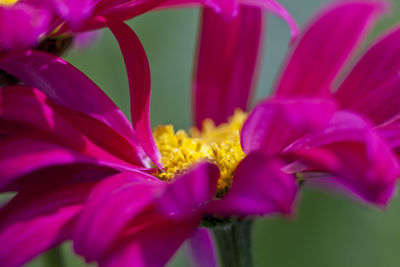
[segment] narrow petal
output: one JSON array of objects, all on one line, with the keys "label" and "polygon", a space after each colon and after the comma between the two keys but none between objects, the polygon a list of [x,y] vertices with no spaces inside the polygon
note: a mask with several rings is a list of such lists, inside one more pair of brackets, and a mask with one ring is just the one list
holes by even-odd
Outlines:
[{"label": "narrow petal", "polygon": [[345,186],[366,201],[382,206],[386,205],[390,198],[393,194],[399,170],[398,163],[395,156],[390,150],[388,146],[378,135],[366,121],[354,114],[346,112],[338,112],[326,129],[314,135],[310,135],[298,141],[291,146],[285,152],[290,154],[293,153],[296,158],[303,160],[310,170],[325,173],[331,178]]},{"label": "narrow petal", "polygon": [[209,118],[213,119],[216,124],[224,123],[227,119],[232,114],[236,108],[246,110],[250,99],[257,67],[257,60],[259,57],[260,46],[262,42],[263,22],[261,10],[251,7],[240,7],[238,16],[228,19],[226,19],[208,7],[204,9],[202,15],[202,26],[200,36],[197,70],[195,81],[193,98],[195,109],[195,123],[197,127],[201,127],[204,119]]},{"label": "narrow petal", "polygon": [[203,228],[198,228],[193,234],[188,241],[188,248],[190,256],[191,254],[192,263],[194,267],[218,267],[218,260],[216,250],[210,230]]},{"label": "narrow petal", "polygon": [[338,90],[335,96],[342,107],[360,112],[372,120],[377,124],[379,124],[399,113],[399,109],[400,59],[398,55],[398,48],[400,44],[400,27],[397,27],[389,33],[388,33],[369,49],[354,68]]},{"label": "narrow petal", "polygon": [[325,96],[330,94],[331,86],[332,82],[337,75],[355,47],[362,41],[365,34],[373,24],[377,17],[377,15],[383,11],[385,6],[381,2],[375,1],[349,1],[351,2],[340,3],[330,7],[311,22],[308,28],[300,39],[298,44],[290,56],[279,82],[276,93],[277,96]]},{"label": "narrow petal", "polygon": [[36,190],[32,190],[18,194],[13,200],[0,210],[0,243],[5,244],[0,251],[0,259],[2,266],[15,267],[20,266],[39,254],[59,244],[70,236],[73,221],[78,213],[82,208],[82,204],[93,184],[81,184],[63,188],[49,193],[40,193]]},{"label": "narrow petal", "polygon": [[[34,88],[19,85],[0,89],[0,118],[4,126],[0,131],[8,134],[17,135],[36,135],[39,129],[42,135],[54,142],[82,152],[87,155],[91,155],[97,157],[98,149],[102,149],[128,162],[138,166],[143,166],[137,151],[141,149],[129,139],[119,133],[112,128],[98,120],[83,113],[71,110],[67,108],[57,105],[52,101],[42,92]],[[14,128],[9,124],[15,124]]]},{"label": "narrow petal", "polygon": [[230,215],[239,215],[243,216],[250,215],[270,215],[278,213],[291,214],[298,189],[295,176],[284,173],[282,169],[285,163],[259,152],[255,152],[248,155],[238,166],[235,172],[232,186],[225,197],[221,200],[216,200],[210,204],[209,212],[217,214]]},{"label": "narrow petal", "polygon": [[331,102],[326,100],[312,99],[297,99],[295,100],[268,100],[258,105],[252,112],[244,124],[241,133],[241,144],[244,151],[247,154],[253,151],[260,151],[272,155],[279,153],[287,146],[302,136],[308,133],[324,127],[333,115],[335,110],[335,105]]},{"label": "narrow petal", "polygon": [[44,92],[56,103],[74,110],[85,113],[105,123],[129,138],[134,139],[132,127],[127,119],[114,103],[87,77],[77,69],[63,60],[50,54],[32,50],[24,52],[9,53],[0,57],[0,68],[13,75],[26,84],[39,89]]},{"label": "narrow petal", "polygon": [[149,65],[145,51],[140,41],[131,28],[122,22],[121,21],[108,19],[107,21],[107,25],[113,33],[119,44],[125,61],[129,82],[131,101],[131,112],[133,128],[138,139],[147,155],[158,167],[162,168],[160,161],[161,156],[158,150],[152,135],[149,110],[150,108],[151,81]]}]

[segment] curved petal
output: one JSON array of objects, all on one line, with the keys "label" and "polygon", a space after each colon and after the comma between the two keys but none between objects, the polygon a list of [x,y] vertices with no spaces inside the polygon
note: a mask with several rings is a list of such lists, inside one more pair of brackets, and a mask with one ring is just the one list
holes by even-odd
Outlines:
[{"label": "curved petal", "polygon": [[194,267],[218,267],[218,260],[215,247],[212,236],[209,229],[202,228],[198,228],[193,234],[188,241],[189,251],[192,259],[193,259],[192,263]]},{"label": "curved petal", "polygon": [[132,228],[127,230],[122,236],[119,241],[114,247],[100,262],[100,266],[109,267],[129,267],[165,266],[169,260],[180,246],[195,230],[199,224],[202,218],[200,214],[196,213],[192,216],[184,220],[174,220],[169,216],[162,216],[158,213],[150,213],[137,220]]},{"label": "curved petal", "polygon": [[73,237],[75,250],[79,253],[85,256],[87,261],[97,260],[103,257],[105,253],[115,241],[120,232],[128,225],[131,220],[147,209],[157,195],[161,193],[165,185],[159,182],[152,177],[146,174],[138,172],[124,172],[108,178],[102,182],[94,189],[83,210],[77,222]]},{"label": "curved petal", "polygon": [[41,253],[59,244],[66,239],[70,238],[70,234],[75,217],[82,207],[82,203],[85,199],[94,184],[82,184],[65,187],[48,193],[39,192],[35,190],[20,193],[4,207],[0,211],[0,240],[2,244],[6,244],[0,251],[0,260],[3,266],[19,266]]},{"label": "curved petal", "polygon": [[384,2],[372,1],[352,1],[348,2],[335,4],[322,13],[313,21],[300,39],[298,44],[289,57],[288,62],[282,74],[276,90],[276,96],[325,96],[330,94],[331,84],[357,44],[364,38],[362,38],[376,19],[378,14],[385,10]]},{"label": "curved petal", "polygon": [[247,154],[253,151],[261,151],[271,155],[280,153],[285,147],[289,145],[297,139],[310,132],[320,129],[326,125],[335,112],[335,107],[334,103],[326,100],[314,99],[297,99],[293,100],[268,100],[258,105],[252,112],[244,123],[241,133],[241,144],[244,152]]},{"label": "curved petal", "polygon": [[285,151],[305,163],[309,170],[326,173],[335,180],[342,184],[365,200],[381,206],[386,205],[390,198],[393,194],[399,170],[398,162],[388,146],[371,127],[368,123],[358,116],[354,114],[346,112],[338,112],[326,129],[318,133],[311,135],[299,140]]},{"label": "curved petal", "polygon": [[289,214],[292,212],[294,203],[298,189],[295,176],[284,173],[282,170],[284,163],[276,159],[259,152],[255,152],[248,155],[238,166],[235,172],[232,186],[226,195],[222,200],[216,200],[209,205],[208,212],[225,215],[238,215],[242,216],[251,215],[271,215],[276,213]]},{"label": "curved petal", "polygon": [[367,116],[377,124],[381,123],[399,113],[399,88],[400,78],[399,74],[400,68],[400,58],[398,54],[398,48],[400,44],[400,27],[397,27],[389,33],[388,33],[369,49],[354,68],[343,83],[335,95],[336,98],[342,107],[360,112]]},{"label": "curved petal", "polygon": [[135,133],[143,148],[147,155],[158,167],[162,168],[160,161],[161,157],[152,135],[149,110],[150,106],[151,83],[150,70],[146,54],[141,42],[131,28],[122,22],[115,20],[107,19],[107,25],[113,33],[119,44],[125,61],[129,82],[131,101],[131,108],[132,122]]},{"label": "curved petal", "polygon": [[8,53],[0,58],[0,68],[13,75],[26,84],[45,92],[48,97],[58,104],[87,114],[99,120],[108,125],[122,134],[134,140],[133,130],[127,119],[114,103],[87,77],[77,69],[63,60],[52,55],[34,50],[30,50],[25,52],[20,52]]},{"label": "curved petal", "polygon": [[[42,136],[46,136],[50,140],[57,143],[82,152],[87,155],[91,155],[97,157],[98,150],[97,146],[125,161],[138,166],[142,166],[141,160],[137,154],[136,145],[124,136],[107,125],[83,113],[75,111],[69,109],[55,104],[42,92],[34,88],[19,85],[0,89],[0,119],[4,127],[0,128],[0,132],[15,135],[33,135],[37,134],[38,130],[42,132]],[[15,125],[13,128],[11,124]]]},{"label": "curved petal", "polygon": [[232,115],[236,107],[246,111],[251,96],[251,92],[253,88],[258,56],[262,42],[263,22],[261,10],[251,7],[241,7],[237,16],[232,18],[227,19],[215,12],[209,8],[203,9],[197,67],[194,85],[194,89],[193,100],[195,108],[195,123],[197,127],[201,128],[203,120],[207,118],[212,118],[217,125],[227,120],[228,116]]}]

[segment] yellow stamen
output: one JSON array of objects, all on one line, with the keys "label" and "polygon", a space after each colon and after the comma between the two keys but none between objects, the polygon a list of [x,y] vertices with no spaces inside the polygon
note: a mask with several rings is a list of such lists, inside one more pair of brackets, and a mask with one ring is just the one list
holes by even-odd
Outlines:
[{"label": "yellow stamen", "polygon": [[16,3],[17,2],[19,1],[17,0],[0,0],[0,5],[9,6],[10,6]]},{"label": "yellow stamen", "polygon": [[232,182],[233,173],[239,163],[245,156],[240,143],[240,131],[247,116],[247,114],[239,110],[229,119],[228,123],[215,126],[212,120],[207,119],[203,123],[203,130],[201,131],[195,127],[190,129],[189,134],[185,130],[180,130],[175,133],[172,125],[158,127],[153,131],[157,146],[161,153],[162,157],[161,161],[165,169],[165,172],[158,172],[154,174],[161,179],[166,180],[171,180],[178,174],[183,172],[196,163],[205,160],[217,164],[220,170],[220,177],[218,181],[218,192],[222,193],[230,187]]}]

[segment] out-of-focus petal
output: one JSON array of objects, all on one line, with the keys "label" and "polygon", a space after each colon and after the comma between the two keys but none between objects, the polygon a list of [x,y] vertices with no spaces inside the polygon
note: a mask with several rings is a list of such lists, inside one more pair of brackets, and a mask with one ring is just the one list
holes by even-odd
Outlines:
[{"label": "out-of-focus petal", "polygon": [[2,244],[5,244],[0,251],[0,257],[1,265],[10,267],[19,266],[41,253],[59,244],[64,240],[70,237],[73,220],[82,207],[82,203],[85,199],[93,184],[89,183],[64,187],[49,193],[38,193],[37,189],[20,193],[4,207],[0,211],[0,240]]},{"label": "out-of-focus petal", "polygon": [[161,193],[165,186],[153,177],[139,172],[125,172],[113,176],[106,179],[95,188],[87,202],[78,220],[74,234],[75,250],[79,253],[85,256],[86,260],[90,261],[102,258],[105,253],[111,246],[118,236],[120,231],[130,223],[130,221],[144,211],[154,199],[157,195]]},{"label": "out-of-focus petal", "polygon": [[99,6],[96,10],[95,14],[101,16],[105,16],[105,17],[117,19],[121,21],[127,20],[147,12],[163,3],[167,2],[167,0],[131,0],[127,1],[108,1],[108,3]]},{"label": "out-of-focus petal", "polygon": [[98,155],[99,158],[88,156],[78,152],[56,144],[27,138],[12,138],[2,142],[0,145],[0,186],[2,187],[19,177],[30,173],[40,169],[57,165],[74,164],[78,163],[83,164],[91,164],[101,166],[106,166],[117,169],[130,169],[135,170],[135,168],[131,168],[129,164],[125,164],[117,160],[113,161],[112,157],[106,158],[105,155]]},{"label": "out-of-focus petal", "polygon": [[247,154],[253,151],[260,151],[272,155],[279,153],[287,146],[302,136],[310,132],[321,128],[326,125],[335,112],[335,105],[330,101],[318,99],[297,99],[293,100],[268,100],[258,105],[252,112],[244,124],[241,133],[241,144],[244,152]]},{"label": "out-of-focus petal", "polygon": [[39,35],[46,33],[51,18],[49,10],[46,8],[38,8],[34,6],[22,3],[19,3],[11,7],[0,6],[0,49],[11,50],[28,48],[28,47],[37,43]]},{"label": "out-of-focus petal", "polygon": [[325,96],[330,94],[331,84],[337,75],[346,60],[376,19],[378,14],[385,10],[383,3],[376,1],[352,1],[337,4],[329,8],[315,19],[300,39],[298,44],[290,56],[278,84],[276,94],[278,96]]},{"label": "out-of-focus petal", "polygon": [[100,262],[99,266],[110,267],[130,267],[165,266],[169,260],[181,245],[195,230],[202,219],[201,214],[195,213],[190,217],[183,220],[174,220],[172,216],[166,216],[153,212],[144,215],[136,220],[132,227],[125,232],[120,238],[118,243],[114,245],[113,250],[108,253]]},{"label": "out-of-focus petal", "polygon": [[395,115],[400,111],[399,107],[400,61],[400,57],[397,49],[400,45],[400,28],[398,27],[391,32],[387,34],[367,51],[340,87],[335,96],[342,107],[349,109],[355,110],[366,115],[377,124],[381,123]]},{"label": "out-of-focus petal", "polygon": [[212,236],[209,230],[204,228],[198,228],[189,239],[187,242],[188,246],[189,254],[191,255],[192,263],[194,267],[218,267],[218,260],[215,247]]},{"label": "out-of-focus petal", "polygon": [[125,161],[138,166],[142,166],[141,160],[136,153],[137,149],[134,143],[107,125],[83,113],[71,110],[62,106],[57,105],[50,100],[44,93],[36,89],[30,87],[17,85],[0,89],[0,120],[2,120],[3,126],[0,131],[7,134],[18,135],[30,135],[36,136],[40,130],[42,136],[56,143],[70,147],[87,155],[91,155],[97,157],[98,149],[93,147],[97,146]]},{"label": "out-of-focus petal", "polygon": [[296,158],[302,159],[308,166],[309,170],[326,173],[328,177],[333,176],[335,180],[339,182],[368,202],[374,203],[380,206],[386,205],[390,198],[393,194],[397,177],[399,173],[399,167],[395,155],[391,152],[389,147],[378,135],[367,122],[357,115],[347,112],[338,112],[326,129],[320,132],[301,139],[295,143],[285,151],[290,154],[294,154]]},{"label": "out-of-focus petal", "polygon": [[88,114],[110,126],[129,138],[134,138],[132,128],[128,120],[113,102],[90,79],[77,69],[63,60],[50,54],[32,50],[22,52],[9,53],[0,58],[0,68],[13,75],[26,84],[33,87],[37,88],[46,93],[48,97],[58,104],[62,105],[74,110]]},{"label": "out-of-focus petal", "polygon": [[151,81],[150,73],[150,69],[145,51],[139,39],[130,27],[120,21],[108,19],[107,21],[107,25],[113,33],[119,44],[125,61],[129,82],[131,101],[131,112],[133,128],[138,139],[147,155],[158,167],[162,168],[160,161],[161,156],[158,150],[152,135],[149,110],[150,108]]},{"label": "out-of-focus petal", "polygon": [[204,8],[202,16],[202,25],[198,55],[198,61],[194,85],[194,89],[193,100],[195,108],[195,122],[196,126],[201,128],[203,120],[207,118],[213,119],[216,124],[224,123],[227,119],[237,107],[246,110],[251,96],[260,48],[262,42],[263,22],[261,10],[251,7],[240,7],[238,16],[228,19],[226,19],[209,8]]},{"label": "out-of-focus petal", "polygon": [[379,135],[384,139],[391,149],[397,153],[400,153],[400,117],[398,117],[389,123],[382,125],[379,126],[375,128]]},{"label": "out-of-focus petal", "polygon": [[[151,266],[144,263],[166,262],[180,245],[191,233],[202,219],[200,206],[211,199],[215,195],[217,179],[219,174],[218,169],[215,165],[208,163],[201,163],[169,184],[161,182],[153,177],[139,172],[128,172],[116,175],[103,182],[96,188],[86,204],[78,221],[78,226],[74,236],[76,251],[84,256],[88,261],[95,260],[104,261],[113,266],[118,263],[122,266]],[[164,247],[164,242],[171,242],[170,246]],[[130,261],[124,262],[125,257],[130,257]],[[149,246],[153,247],[150,254]],[[153,239],[157,236],[157,242]],[[131,252],[125,255],[127,251]]]},{"label": "out-of-focus petal", "polygon": [[212,213],[231,215],[270,215],[278,213],[290,214],[297,194],[298,188],[295,176],[283,172],[284,163],[276,159],[259,152],[255,152],[248,155],[238,166],[235,172],[232,186],[225,197],[221,200],[216,200],[210,204],[208,211]]}]

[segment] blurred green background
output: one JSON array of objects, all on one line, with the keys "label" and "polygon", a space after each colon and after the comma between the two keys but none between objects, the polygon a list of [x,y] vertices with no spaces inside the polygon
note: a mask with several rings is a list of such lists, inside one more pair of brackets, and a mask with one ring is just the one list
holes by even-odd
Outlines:
[{"label": "blurred green background", "polygon": [[[400,267],[400,200],[398,196],[384,212],[360,205],[342,197],[323,193],[307,189],[303,191],[298,207],[297,216],[291,220],[276,218],[257,220],[253,235],[253,245],[255,266],[292,267],[358,267]],[[153,126],[160,124],[172,124],[177,128],[189,128],[191,115],[190,102],[190,91],[195,44],[198,27],[199,11],[194,9],[161,11],[146,14],[129,22],[141,39],[148,54],[152,73],[152,94],[151,117]],[[79,68],[97,83],[117,104],[129,117],[129,107],[128,84],[122,58],[119,50],[109,31],[105,30],[98,42],[87,50],[72,51],[66,56],[67,60]],[[268,15],[268,31],[263,63],[256,98],[259,99],[268,94],[286,52],[290,33],[285,23],[272,15]],[[329,1],[325,0],[279,0],[283,3],[302,26],[316,10]],[[383,20],[373,32],[373,36],[394,24],[400,17],[397,7],[391,17]],[[85,266],[81,260],[71,254],[68,244],[63,246],[66,261],[68,267]],[[185,251],[181,250],[169,266],[191,266],[190,262],[186,261]],[[31,267],[38,267],[44,265],[40,258],[27,265]]]}]

